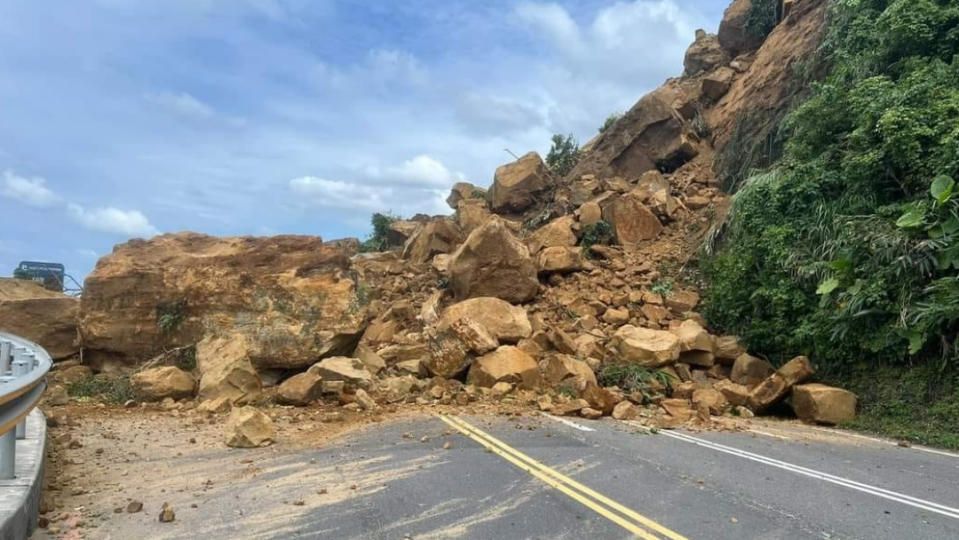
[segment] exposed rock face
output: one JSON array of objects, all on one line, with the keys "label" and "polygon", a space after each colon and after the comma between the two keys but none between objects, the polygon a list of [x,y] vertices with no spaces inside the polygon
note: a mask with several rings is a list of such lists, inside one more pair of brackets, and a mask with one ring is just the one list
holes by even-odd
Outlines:
[{"label": "exposed rock face", "polygon": [[262,383],[250,360],[248,352],[248,342],[245,336],[236,336],[232,338],[206,338],[196,345],[197,368],[200,374],[198,398],[202,401],[226,398],[231,404],[244,404],[256,401],[261,397]]},{"label": "exposed rock face", "polygon": [[[794,65],[810,57],[821,42],[824,32],[827,0],[802,0],[795,3],[788,17],[769,34],[744,73],[736,78],[725,95],[706,114],[708,123],[713,129],[713,144],[717,153],[716,170],[721,172],[729,166],[729,161],[741,159],[742,149],[724,158],[724,148],[735,135],[739,140],[760,141],[779,128],[779,121],[789,108],[795,98],[808,84],[808,80],[796,81]],[[741,46],[739,37],[745,21],[739,17],[743,10],[748,8],[749,0],[736,0],[727,11],[727,21],[720,29],[720,40],[728,48]]]},{"label": "exposed rock face", "polygon": [[322,357],[352,353],[367,320],[366,308],[357,304],[356,284],[349,276],[349,260],[341,250],[324,244],[318,237],[296,236],[217,238],[193,233],[161,235],[149,241],[135,240],[117,246],[112,254],[101,259],[86,281],[81,307],[80,329],[87,356],[95,366],[110,361],[132,363],[152,357],[167,348],[195,343],[207,335],[246,335],[250,360],[259,367],[304,368]]},{"label": "exposed rock face", "polygon": [[446,201],[449,206],[454,210],[458,210],[462,201],[476,200],[485,201],[487,195],[486,190],[466,182],[458,182],[451,188],[451,192]]},{"label": "exposed rock face", "polygon": [[748,16],[751,5],[751,0],[734,0],[726,9],[718,30],[718,40],[722,47],[733,56],[743,52],[754,50],[762,44],[762,38],[751,35],[747,29]]},{"label": "exposed rock face", "polygon": [[192,375],[174,366],[162,366],[144,370],[136,373],[130,379],[131,385],[140,397],[148,401],[159,401],[168,397],[176,400],[192,397],[196,389],[196,382]]},{"label": "exposed rock face", "polygon": [[715,101],[721,98],[729,89],[736,73],[730,68],[726,67],[720,67],[702,79],[702,95],[710,100]]},{"label": "exposed rock face", "polygon": [[492,218],[479,228],[475,229],[453,255],[449,265],[450,277],[450,286],[457,300],[478,297],[496,297],[512,303],[522,303],[534,298],[539,289],[536,266],[524,244],[514,237],[502,219]]},{"label": "exposed rock face", "polygon": [[605,220],[611,224],[616,241],[628,249],[635,249],[641,242],[655,239],[663,230],[662,224],[653,212],[644,204],[642,194],[631,192],[620,196],[604,207],[603,216]]},{"label": "exposed rock face", "polygon": [[694,76],[704,71],[708,71],[727,61],[727,53],[722,47],[716,34],[709,34],[699,29],[696,34],[696,38],[693,44],[687,49],[684,60],[685,76]]},{"label": "exposed rock face", "polygon": [[409,220],[398,220],[389,224],[386,237],[387,243],[391,246],[403,246],[414,233],[417,229],[421,227],[421,223]]},{"label": "exposed rock face", "polygon": [[622,360],[646,367],[660,367],[671,363],[679,359],[680,349],[679,338],[671,332],[625,325],[618,329],[613,338],[613,346],[619,353]]},{"label": "exposed rock face", "polygon": [[791,403],[797,417],[803,421],[833,425],[854,419],[857,399],[855,394],[846,390],[819,384],[806,384],[794,386],[792,390]]},{"label": "exposed rock face", "polygon": [[490,189],[490,207],[493,212],[499,214],[512,214],[519,213],[533,205],[539,195],[554,185],[555,181],[542,159],[536,152],[530,152],[513,162],[499,167],[495,172],[493,185]]},{"label": "exposed rock face", "polygon": [[300,406],[305,406],[309,404],[320,397],[322,388],[322,379],[318,374],[307,371],[307,372],[297,374],[287,379],[281,383],[277,389],[276,399],[278,403],[287,405]]},{"label": "exposed rock face", "polygon": [[454,251],[462,240],[462,235],[457,225],[450,220],[444,218],[433,220],[417,228],[410,236],[403,248],[402,257],[417,262],[429,262],[436,254],[445,254]]},{"label": "exposed rock face", "polygon": [[475,360],[470,369],[467,380],[478,386],[490,388],[498,382],[512,383],[521,388],[528,389],[535,389],[541,383],[541,376],[537,362],[530,356],[514,346],[502,346],[496,350]]},{"label": "exposed rock face", "polygon": [[264,413],[253,407],[246,406],[232,409],[226,427],[226,444],[231,447],[244,448],[252,448],[266,446],[272,443],[275,437],[275,428],[271,419]]},{"label": "exposed rock face", "polygon": [[481,297],[470,299],[451,305],[444,311],[438,324],[438,329],[443,330],[450,327],[460,320],[468,319],[475,322],[501,344],[512,344],[530,336],[532,332],[531,325],[526,312],[522,307],[517,307],[497,298],[487,297]]},{"label": "exposed rock face", "polygon": [[815,372],[807,357],[799,356],[789,361],[752,390],[748,399],[748,406],[755,412],[759,412],[774,404],[783,398],[793,386],[809,378]]},{"label": "exposed rock face", "polygon": [[80,352],[77,342],[77,321],[80,300],[44,288],[39,284],[28,280],[0,278],[0,330],[21,336],[43,347],[54,360],[67,358]]},{"label": "exposed rock face", "polygon": [[593,371],[586,362],[577,359],[571,355],[561,354],[553,354],[546,360],[545,375],[547,382],[556,387],[565,385],[577,391],[582,390],[589,384],[597,385],[597,381]]},{"label": "exposed rock face", "polygon": [[674,89],[668,86],[656,90],[646,95],[616,123],[597,137],[567,178],[578,178],[585,174],[593,174],[600,177],[611,177],[615,176],[634,177],[659,166],[672,170],[697,155],[698,151],[686,136],[683,120],[671,105],[677,96]]}]

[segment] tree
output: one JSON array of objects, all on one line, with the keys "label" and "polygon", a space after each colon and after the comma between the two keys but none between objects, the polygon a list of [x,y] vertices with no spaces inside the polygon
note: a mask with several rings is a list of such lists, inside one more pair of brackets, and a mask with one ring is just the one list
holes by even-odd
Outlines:
[{"label": "tree", "polygon": [[560,134],[555,134],[552,138],[552,145],[547,155],[546,162],[553,173],[559,176],[564,176],[570,172],[578,162],[580,157],[580,152],[578,144],[571,134],[565,136]]}]

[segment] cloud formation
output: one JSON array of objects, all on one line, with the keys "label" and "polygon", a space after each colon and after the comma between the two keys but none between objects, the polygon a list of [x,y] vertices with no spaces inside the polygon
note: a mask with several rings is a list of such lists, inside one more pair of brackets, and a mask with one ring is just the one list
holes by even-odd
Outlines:
[{"label": "cloud formation", "polygon": [[29,178],[21,176],[10,170],[6,170],[3,174],[3,184],[0,195],[16,200],[28,206],[40,208],[50,207],[58,204],[60,199],[53,191],[46,187],[46,179],[39,177]]},{"label": "cloud formation", "polygon": [[88,210],[79,205],[70,203],[67,207],[68,213],[73,220],[88,230],[121,235],[128,237],[152,237],[160,232],[152,225],[144,214],[137,210],[123,210],[111,207],[99,208]]}]

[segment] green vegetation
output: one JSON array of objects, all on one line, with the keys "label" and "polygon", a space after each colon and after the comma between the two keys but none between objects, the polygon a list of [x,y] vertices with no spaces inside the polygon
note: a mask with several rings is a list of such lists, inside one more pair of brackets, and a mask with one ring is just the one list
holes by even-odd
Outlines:
[{"label": "green vegetation", "polygon": [[109,377],[101,375],[84,378],[67,386],[68,395],[80,398],[99,398],[111,404],[121,404],[136,398],[136,393],[133,389],[128,377]]},{"label": "green vegetation", "polygon": [[598,128],[598,133],[603,133],[611,127],[623,117],[623,113],[617,112],[609,115],[604,122],[604,124]]},{"label": "green vegetation", "polygon": [[[706,317],[720,330],[740,335],[746,346],[779,361],[800,353],[814,357],[822,376],[861,392],[864,413],[857,425],[894,433],[896,420],[919,431],[936,429],[932,411],[920,411],[930,390],[918,391],[916,384],[955,379],[959,366],[959,200],[954,192],[959,163],[959,0],[835,0],[830,7],[830,27],[819,54],[828,74],[803,103],[785,117],[777,136],[785,145],[777,166],[748,177],[743,165],[723,184],[740,188],[727,221],[707,249],[702,267],[709,284],[704,300]],[[916,378],[874,389],[862,384],[870,370],[887,373],[886,369]],[[953,395],[941,398],[954,419],[959,398]],[[930,434],[941,445],[949,441]]]},{"label": "green vegetation", "polygon": [[697,136],[704,139],[709,138],[712,134],[712,130],[705,118],[700,112],[697,112],[691,121],[691,125]]},{"label": "green vegetation", "polygon": [[566,136],[559,134],[555,134],[552,138],[552,145],[547,155],[546,160],[547,165],[553,173],[559,176],[564,176],[570,172],[578,162],[580,158],[580,152],[578,144],[571,134]]},{"label": "green vegetation", "polygon": [[566,397],[572,399],[576,399],[578,396],[576,391],[572,387],[565,385],[560,385],[557,389],[558,394]]},{"label": "green vegetation", "polygon": [[389,227],[393,222],[400,220],[400,217],[388,212],[386,214],[380,213],[374,213],[371,218],[371,223],[373,230],[366,240],[361,243],[360,248],[360,252],[377,252],[389,249],[388,235]]},{"label": "green vegetation", "polygon": [[764,39],[773,29],[777,24],[779,20],[779,7],[782,0],[751,0],[749,11],[747,17],[746,32],[758,40]]},{"label": "green vegetation", "polygon": [[670,376],[662,370],[653,370],[633,364],[611,364],[603,367],[598,374],[598,380],[602,386],[617,386],[625,392],[638,392],[643,395],[645,400],[649,400],[653,391],[658,390],[667,391],[669,387]]},{"label": "green vegetation", "polygon": [[611,225],[603,219],[593,224],[587,226],[583,228],[580,243],[584,254],[590,258],[590,253],[589,248],[594,245],[602,245],[609,244],[613,239],[613,234]]},{"label": "green vegetation", "polygon": [[672,279],[666,278],[658,278],[650,286],[650,291],[663,297],[664,298],[668,297],[674,290],[675,285]]},{"label": "green vegetation", "polygon": [[186,314],[186,305],[185,300],[171,303],[161,303],[156,306],[156,324],[163,334],[169,334],[173,332],[177,329],[184,319]]}]

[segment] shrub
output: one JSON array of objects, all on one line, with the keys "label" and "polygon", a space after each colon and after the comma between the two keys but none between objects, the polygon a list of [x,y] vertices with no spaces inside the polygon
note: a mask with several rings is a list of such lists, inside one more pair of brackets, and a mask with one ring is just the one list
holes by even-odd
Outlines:
[{"label": "shrub", "polygon": [[611,127],[623,117],[623,113],[617,112],[609,115],[605,120],[602,126],[598,128],[598,133],[603,133]]},{"label": "shrub", "polygon": [[389,226],[394,222],[401,218],[388,212],[386,213],[376,213],[372,214],[371,219],[372,231],[365,241],[360,244],[360,252],[375,252],[384,251],[390,248],[388,237]]},{"label": "shrub", "polygon": [[670,376],[662,370],[653,370],[633,364],[613,364],[602,367],[598,375],[598,382],[603,386],[617,386],[626,392],[640,392],[646,400],[650,399],[652,391],[658,387],[669,389]]},{"label": "shrub", "polygon": [[173,332],[177,329],[184,319],[186,314],[186,301],[176,301],[178,302],[156,304],[156,324],[163,334],[169,334]]},{"label": "shrub", "polygon": [[613,234],[611,225],[603,219],[593,224],[587,226],[583,228],[580,243],[585,254],[589,254],[589,248],[594,245],[598,244],[602,245],[609,244],[613,239]]},{"label": "shrub", "polygon": [[547,155],[546,162],[547,165],[553,173],[559,176],[564,176],[570,172],[578,162],[580,158],[580,152],[578,144],[571,134],[564,136],[560,134],[555,134],[552,138],[552,145]]},{"label": "shrub", "polygon": [[778,24],[779,18],[779,5],[782,0],[751,0],[747,18],[746,29],[747,33],[759,40],[764,39],[773,29]]},{"label": "shrub", "polygon": [[136,398],[136,394],[127,377],[108,377],[101,375],[97,376],[90,376],[67,385],[67,394],[74,397],[89,398],[100,398],[109,403],[116,404],[121,404]]}]

